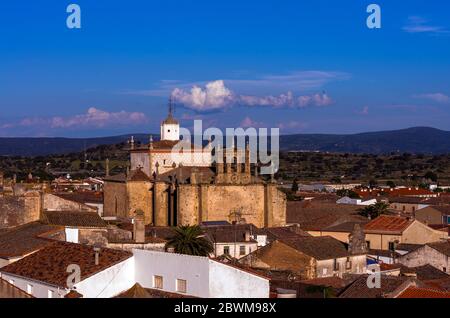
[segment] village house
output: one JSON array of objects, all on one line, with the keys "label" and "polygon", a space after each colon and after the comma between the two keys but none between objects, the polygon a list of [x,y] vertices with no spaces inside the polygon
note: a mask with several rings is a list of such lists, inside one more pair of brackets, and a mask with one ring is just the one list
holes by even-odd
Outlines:
[{"label": "village house", "polygon": [[265,270],[290,272],[293,275],[301,279],[311,279],[325,277],[341,276],[346,273],[364,274],[366,270],[366,251],[354,243],[355,249],[350,248],[343,243],[331,237],[300,237],[292,239],[277,240],[240,259],[240,263],[252,268]]},{"label": "village house", "polygon": [[445,241],[428,243],[417,249],[398,258],[398,262],[406,266],[411,267],[416,267],[426,265],[428,264],[446,273],[450,274],[450,264],[449,260],[450,254],[450,241]]},{"label": "village house", "polygon": [[75,243],[89,244],[94,245],[94,244],[103,246],[107,244],[107,236],[108,232],[107,225],[96,212],[70,211],[43,211],[42,222],[52,225],[63,227],[65,232],[65,241]]},{"label": "village house", "polygon": [[450,205],[439,205],[435,206],[428,206],[424,208],[419,210],[415,213],[415,217],[417,220],[430,225],[450,225]]},{"label": "village house", "polygon": [[[416,220],[397,216],[381,215],[363,226],[367,244],[369,249],[373,250],[394,251],[397,244],[424,244],[447,239],[448,233],[434,229]],[[344,242],[348,242],[348,236],[351,232],[350,229],[353,223],[344,223],[336,226],[323,228],[322,230],[308,231],[311,235],[318,236],[331,236]]]},{"label": "village house", "polygon": [[[35,253],[0,269],[1,278],[31,295],[38,298],[61,298],[76,293],[77,297],[92,298],[104,298],[115,297],[129,290],[137,283],[145,288],[197,297],[212,298],[268,298],[270,290],[268,278],[204,257],[193,256],[136,249],[131,252],[102,248],[100,249],[86,245],[63,242],[54,242]],[[80,267],[80,281],[72,280],[72,272],[68,268],[75,268]]]},{"label": "village house", "polygon": [[375,199],[364,200],[364,201],[361,199],[356,199],[348,197],[342,197],[335,202],[338,204],[349,204],[354,205],[367,206],[372,205],[377,203],[377,200]]},{"label": "village house", "polygon": [[417,211],[421,209],[425,208],[429,205],[426,203],[426,199],[419,197],[390,197],[388,198],[389,202],[389,208],[395,211],[397,211],[403,213],[407,213],[413,215]]},{"label": "village house", "polygon": [[17,261],[47,246],[53,242],[48,239],[60,240],[64,240],[64,228],[56,226],[40,223],[42,222],[34,222],[16,227],[0,233],[0,268]]}]

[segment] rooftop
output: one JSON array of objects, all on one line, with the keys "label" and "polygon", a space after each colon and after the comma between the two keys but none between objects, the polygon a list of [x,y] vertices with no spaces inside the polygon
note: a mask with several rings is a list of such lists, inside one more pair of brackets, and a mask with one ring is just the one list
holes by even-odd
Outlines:
[{"label": "rooftop", "polygon": [[340,241],[329,236],[314,237],[301,237],[293,239],[284,239],[278,240],[281,242],[297,250],[318,260],[325,260],[338,258],[350,256],[346,245]]},{"label": "rooftop", "polygon": [[20,289],[6,281],[0,278],[0,298],[33,298],[32,296],[26,293]]},{"label": "rooftop", "polygon": [[433,289],[413,287],[409,287],[396,298],[450,298],[450,292],[441,291]]},{"label": "rooftop", "polygon": [[441,242],[437,242],[425,244],[428,246],[449,257],[450,255],[450,241],[445,241]]},{"label": "rooftop", "polygon": [[104,248],[100,249],[99,264],[95,266],[95,253],[92,246],[63,242],[54,242],[40,250],[18,261],[8,265],[0,269],[1,272],[39,281],[59,287],[66,288],[68,274],[67,269],[70,264],[78,264],[81,269],[81,281],[131,257],[131,253],[120,250],[116,250]]},{"label": "rooftop", "polygon": [[51,225],[47,225],[39,222],[34,222],[11,229],[0,234],[0,257],[7,259],[24,256],[40,249],[52,243],[53,242],[47,238],[62,232],[63,228]]},{"label": "rooftop", "polygon": [[99,228],[105,228],[106,224],[97,213],[93,212],[67,211],[43,211],[43,219],[50,224],[53,225],[72,227]]},{"label": "rooftop", "polygon": [[366,233],[374,233],[379,234],[377,233],[390,234],[402,234],[413,222],[413,220],[401,217],[393,216],[381,215],[365,225],[364,229]]}]

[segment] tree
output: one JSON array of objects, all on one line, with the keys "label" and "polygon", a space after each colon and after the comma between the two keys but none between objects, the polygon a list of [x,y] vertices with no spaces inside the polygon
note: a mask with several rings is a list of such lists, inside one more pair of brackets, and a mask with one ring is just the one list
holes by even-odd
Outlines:
[{"label": "tree", "polygon": [[207,256],[215,250],[211,242],[206,238],[205,238],[203,230],[197,225],[192,226],[186,225],[188,226],[179,226],[174,229],[174,235],[170,237],[168,241],[165,246],[167,250],[169,248],[174,248],[174,251],[177,253],[196,256]]},{"label": "tree", "polygon": [[433,173],[435,172],[429,171],[424,175],[424,178],[430,180],[434,182],[437,182],[438,178],[437,174]]},{"label": "tree", "polygon": [[346,189],[339,189],[341,190],[337,190],[336,193],[339,197],[347,197],[355,199],[360,199],[360,197],[355,191]]},{"label": "tree", "polygon": [[299,190],[299,187],[296,179],[293,180],[295,181],[293,181],[291,190],[294,194],[295,193]]},{"label": "tree", "polygon": [[383,202],[377,202],[376,204],[370,205],[360,209],[359,214],[363,216],[367,217],[371,219],[374,219],[383,214],[386,214],[388,209],[389,205]]},{"label": "tree", "polygon": [[388,180],[390,181],[387,181],[386,185],[387,183],[387,187],[388,186],[391,188],[395,188],[396,186],[396,185],[392,180]]},{"label": "tree", "polygon": [[323,298],[332,298],[336,297],[334,289],[330,286],[320,285],[311,285],[307,287],[306,288],[306,292],[312,294],[321,293],[323,296]]}]

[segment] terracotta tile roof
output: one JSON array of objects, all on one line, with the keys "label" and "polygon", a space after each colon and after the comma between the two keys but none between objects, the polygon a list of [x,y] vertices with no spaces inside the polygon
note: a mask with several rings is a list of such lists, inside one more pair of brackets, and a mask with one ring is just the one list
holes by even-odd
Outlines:
[{"label": "terracotta tile roof", "polygon": [[432,208],[440,212],[444,215],[450,215],[450,205],[434,205],[429,207],[430,208]]},{"label": "terracotta tile roof", "polygon": [[428,246],[449,257],[450,255],[450,241],[445,241],[443,242],[439,242],[425,244]]},{"label": "terracotta tile roof", "polygon": [[339,296],[339,298],[381,298],[388,297],[389,293],[392,293],[403,286],[406,287],[410,284],[412,284],[413,280],[407,277],[402,277],[385,275],[381,275],[381,281],[380,288],[369,288],[367,283],[368,275],[360,275],[358,279],[347,287]]},{"label": "terracotta tile roof", "polygon": [[409,287],[396,298],[450,298],[450,292],[446,292],[427,288]]},{"label": "terracotta tile roof", "polygon": [[411,274],[415,274],[417,278],[421,281],[426,281],[435,280],[446,279],[450,278],[450,275],[449,275],[442,271],[428,264],[425,265],[416,267],[411,267],[401,266],[401,274],[404,275]]},{"label": "terracotta tile roof", "polygon": [[1,272],[39,281],[59,287],[66,288],[66,281],[68,276],[67,269],[70,264],[76,264],[80,266],[81,270],[81,281],[131,257],[132,253],[126,252],[121,250],[117,250],[102,248],[99,257],[99,264],[95,266],[95,253],[92,246],[63,242],[55,242],[40,250],[18,261],[8,265],[0,269]]},{"label": "terracotta tile roof", "polygon": [[83,295],[73,290],[72,290],[63,297],[65,298],[75,299],[78,298],[83,298]]},{"label": "terracotta tile roof", "polygon": [[425,285],[433,289],[437,289],[450,292],[450,277],[446,277],[448,278],[437,279],[424,281]]},{"label": "terracotta tile roof", "polygon": [[348,251],[346,244],[332,237],[328,236],[322,236],[320,237],[302,237],[294,239],[284,239],[278,240],[281,242],[297,250],[318,260],[325,260],[339,258],[343,257],[347,257],[351,255]]},{"label": "terracotta tile roof", "polygon": [[54,225],[72,227],[100,228],[105,228],[106,224],[97,213],[93,212],[67,211],[43,211],[43,220],[49,224]]},{"label": "terracotta tile roof", "polygon": [[15,286],[10,284],[10,283],[0,278],[0,298],[33,298],[33,297]]},{"label": "terracotta tile roof", "polygon": [[136,169],[138,170],[133,170],[131,171],[129,176],[128,177],[128,181],[141,182],[150,182],[151,180],[151,178],[144,172],[140,169]]},{"label": "terracotta tile roof", "polygon": [[34,222],[14,228],[0,234],[0,257],[7,259],[24,256],[52,244],[52,241],[45,238],[63,232],[63,228],[56,226],[43,224],[39,222]]},{"label": "terracotta tile roof", "polygon": [[430,191],[426,189],[418,188],[399,188],[397,189],[361,189],[357,189],[353,190],[361,197],[374,196],[388,196],[392,197],[399,196],[431,196],[436,195],[435,193]]},{"label": "terracotta tile roof", "polygon": [[233,242],[242,243],[257,243],[254,239],[250,237],[246,240],[247,231],[250,236],[252,232],[249,225],[229,225],[231,226],[213,227],[208,227],[203,229],[208,238],[213,242],[218,243],[235,243]]},{"label": "terracotta tile roof", "polygon": [[80,191],[76,192],[73,192],[69,193],[65,192],[61,193],[53,193],[56,195],[64,199],[65,199],[79,203],[83,203],[84,204],[89,203],[102,204],[103,202],[103,194],[102,192],[92,191]]},{"label": "terracotta tile roof", "polygon": [[264,232],[267,236],[269,240],[282,239],[295,239],[302,236],[306,236],[310,237],[311,235],[303,230],[296,226],[289,226],[285,227],[277,227],[265,228],[261,229],[261,232]]},{"label": "terracotta tile roof", "polygon": [[365,225],[364,229],[366,233],[373,233],[400,234],[408,228],[413,222],[413,221],[406,218],[394,216],[381,215]]},{"label": "terracotta tile roof", "polygon": [[361,207],[356,205],[351,205],[331,203],[312,200],[314,201],[288,201],[286,214],[288,223],[298,223],[301,229],[308,231],[318,231],[326,229],[326,228],[347,222],[367,222],[367,218],[362,217],[358,213]]}]

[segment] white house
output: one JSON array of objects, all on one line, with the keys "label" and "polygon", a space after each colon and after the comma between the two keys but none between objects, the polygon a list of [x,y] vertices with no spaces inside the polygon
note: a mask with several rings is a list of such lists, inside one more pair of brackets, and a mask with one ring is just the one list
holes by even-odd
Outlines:
[{"label": "white house", "polygon": [[193,256],[153,251],[134,249],[132,253],[124,251],[104,248],[96,249],[91,246],[64,242],[55,242],[35,253],[0,269],[0,278],[37,298],[63,298],[73,289],[85,298],[108,298],[116,296],[129,289],[137,283],[147,289],[156,289],[160,291],[205,298],[268,298],[270,289],[268,278],[204,257]]},{"label": "white house", "polygon": [[372,205],[377,203],[377,201],[378,200],[374,199],[363,201],[360,199],[355,199],[348,197],[343,197],[336,201],[337,204],[347,204],[356,205],[367,206]]}]

